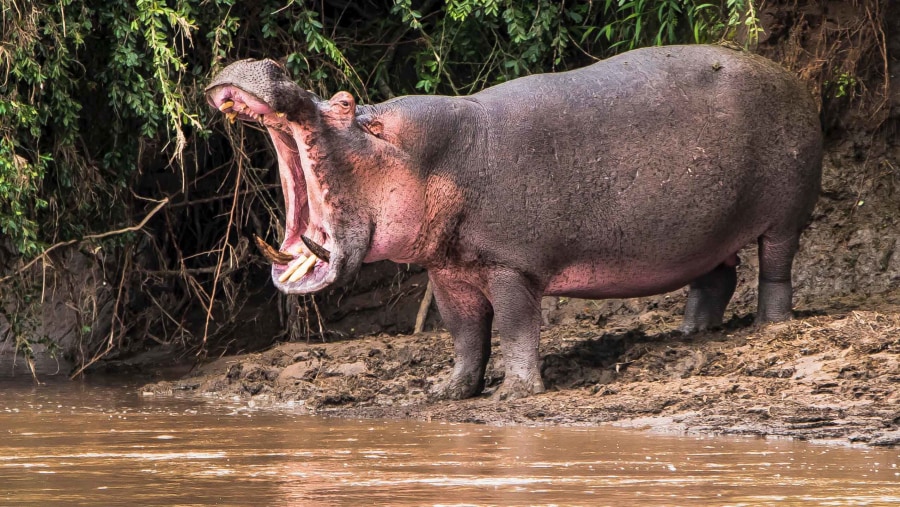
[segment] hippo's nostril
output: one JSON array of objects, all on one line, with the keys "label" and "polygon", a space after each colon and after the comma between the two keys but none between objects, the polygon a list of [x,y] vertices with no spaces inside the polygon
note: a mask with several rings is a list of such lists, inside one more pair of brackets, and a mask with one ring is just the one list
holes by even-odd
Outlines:
[{"label": "hippo's nostril", "polygon": [[325,261],[326,262],[330,262],[330,252],[326,249],[320,245],[304,235],[301,235],[301,239],[305,246],[317,257]]}]

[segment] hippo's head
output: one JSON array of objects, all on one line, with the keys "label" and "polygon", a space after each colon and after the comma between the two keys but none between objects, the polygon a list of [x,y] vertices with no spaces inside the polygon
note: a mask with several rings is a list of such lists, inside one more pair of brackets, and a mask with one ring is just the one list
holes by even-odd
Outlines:
[{"label": "hippo's head", "polygon": [[[272,276],[276,286],[286,293],[310,293],[351,279],[364,261],[398,257],[396,250],[406,248],[415,237],[416,194],[421,187],[408,168],[407,157],[399,148],[381,138],[377,122],[358,121],[355,100],[348,92],[339,92],[327,101],[291,82],[282,66],[271,60],[241,60],[226,67],[205,90],[210,104],[227,115],[229,119],[259,122],[268,130],[276,150],[286,207],[285,237],[279,251],[263,248],[272,264]],[[397,207],[397,198],[407,204]]]}]

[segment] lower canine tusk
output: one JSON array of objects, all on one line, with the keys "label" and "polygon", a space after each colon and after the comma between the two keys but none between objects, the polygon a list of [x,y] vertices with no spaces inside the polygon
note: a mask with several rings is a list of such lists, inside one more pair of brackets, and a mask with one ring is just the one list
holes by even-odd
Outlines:
[{"label": "lower canine tusk", "polygon": [[326,249],[314,241],[307,237],[301,234],[301,239],[304,244],[310,251],[314,255],[318,257],[326,262],[330,262],[330,252]]},{"label": "lower canine tusk", "polygon": [[287,264],[295,258],[292,255],[279,251],[267,243],[261,238],[255,234],[253,236],[256,245],[262,255],[271,262],[275,264]]}]

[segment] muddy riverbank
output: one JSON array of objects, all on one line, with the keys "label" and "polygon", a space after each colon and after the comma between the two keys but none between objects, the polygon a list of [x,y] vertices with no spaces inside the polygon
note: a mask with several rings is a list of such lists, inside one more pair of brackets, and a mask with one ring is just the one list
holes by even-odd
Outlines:
[{"label": "muddy riverbank", "polygon": [[[693,433],[774,435],[808,439],[834,439],[880,446],[900,444],[900,298],[886,294],[873,308],[858,311],[852,301],[833,301],[829,307],[801,308],[799,319],[786,323],[756,328],[748,316],[734,316],[723,330],[684,336],[674,330],[679,321],[672,313],[656,310],[633,316],[613,316],[601,324],[586,318],[554,326],[544,333],[541,349],[547,393],[521,400],[499,402],[490,396],[502,378],[502,356],[496,342],[489,370],[486,394],[471,400],[430,402],[427,392],[452,369],[451,338],[445,331],[412,336],[377,336],[333,343],[284,343],[262,353],[220,358],[181,380],[154,384],[144,388],[145,395],[185,395],[240,400],[253,405],[278,405],[304,413],[370,418],[403,418],[496,424],[575,425],[607,423]],[[569,300],[574,306],[593,303]]]}]

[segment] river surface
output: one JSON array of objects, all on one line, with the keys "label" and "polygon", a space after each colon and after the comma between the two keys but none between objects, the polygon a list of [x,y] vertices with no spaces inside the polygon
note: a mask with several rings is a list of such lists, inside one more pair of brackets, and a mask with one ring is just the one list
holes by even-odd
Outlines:
[{"label": "river surface", "polygon": [[661,435],[606,427],[554,428],[508,427],[394,421],[329,419],[250,409],[244,404],[225,405],[180,399],[141,396],[139,387],[105,382],[69,382],[44,376],[45,385],[35,385],[27,375],[0,379],[0,505],[376,505],[878,505],[900,504],[900,451],[766,439]]}]

